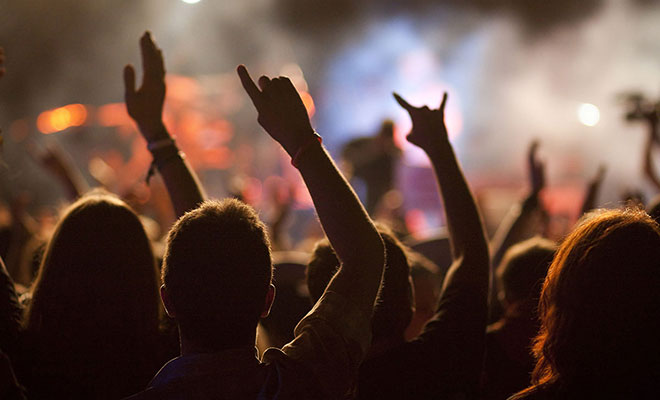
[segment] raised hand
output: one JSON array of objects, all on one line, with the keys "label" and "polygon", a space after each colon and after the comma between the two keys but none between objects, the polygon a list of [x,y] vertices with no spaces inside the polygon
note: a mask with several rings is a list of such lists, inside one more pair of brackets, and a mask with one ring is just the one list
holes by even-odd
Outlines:
[{"label": "raised hand", "polygon": [[595,176],[590,180],[587,187],[587,191],[582,207],[581,214],[588,212],[596,208],[596,201],[605,176],[606,170],[606,165],[600,165]]},{"label": "raised hand", "polygon": [[529,174],[531,189],[532,194],[537,195],[545,186],[545,164],[541,161],[539,159],[537,155],[539,144],[539,140],[534,140],[530,145],[528,152],[528,164]]},{"label": "raised hand", "polygon": [[125,100],[128,113],[136,122],[141,133],[148,143],[147,147],[153,156],[153,160],[148,177],[156,170],[160,173],[166,186],[177,216],[181,216],[186,212],[197,207],[206,198],[203,189],[194,172],[187,163],[184,156],[163,124],[162,115],[166,89],[164,60],[161,52],[152,39],[151,35],[148,31],[140,38],[143,72],[143,82],[138,90],[135,86],[135,71],[132,65],[128,65],[124,68]]},{"label": "raised hand", "polygon": [[439,109],[431,109],[427,106],[419,107],[412,106],[397,93],[392,94],[401,107],[405,109],[409,114],[412,122],[412,129],[406,138],[411,143],[421,148],[426,151],[432,150],[435,146],[448,143],[448,138],[447,129],[444,120],[444,111],[448,95],[445,91]]},{"label": "raised hand", "polygon": [[152,38],[150,32],[146,31],[140,40],[143,72],[143,81],[140,88],[136,90],[135,81],[135,70],[132,65],[128,65],[124,68],[125,100],[128,113],[137,123],[145,139],[149,142],[161,139],[163,130],[162,115],[166,89],[165,82],[165,71],[163,58],[161,50],[157,47]]},{"label": "raised hand", "polygon": [[0,49],[0,78],[2,78],[6,72],[4,67],[2,66],[5,60],[4,50],[1,46]]},{"label": "raised hand", "polygon": [[317,137],[311,125],[306,109],[296,89],[287,77],[270,78],[266,76],[261,76],[258,81],[259,87],[255,84],[244,65],[240,65],[236,68],[242,84],[258,112],[258,123],[293,157],[312,138]]}]

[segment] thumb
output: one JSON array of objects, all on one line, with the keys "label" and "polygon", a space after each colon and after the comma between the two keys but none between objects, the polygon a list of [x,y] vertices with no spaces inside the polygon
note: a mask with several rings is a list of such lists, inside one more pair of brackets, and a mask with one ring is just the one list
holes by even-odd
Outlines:
[{"label": "thumb", "polygon": [[124,70],[124,74],[125,95],[127,98],[134,95],[136,91],[135,86],[135,70],[133,66],[129,64],[125,66]]}]

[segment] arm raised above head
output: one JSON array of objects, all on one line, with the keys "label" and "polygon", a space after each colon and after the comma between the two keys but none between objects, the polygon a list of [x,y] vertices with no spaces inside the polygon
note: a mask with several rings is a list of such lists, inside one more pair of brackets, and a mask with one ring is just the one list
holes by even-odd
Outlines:
[{"label": "arm raised above head", "polygon": [[412,130],[406,139],[426,152],[431,161],[444,206],[453,262],[446,276],[434,317],[427,323],[419,338],[408,344],[411,368],[425,368],[419,374],[427,377],[431,373],[435,378],[432,382],[427,379],[418,383],[423,386],[433,385],[437,394],[454,391],[472,391],[476,386],[481,368],[487,315],[487,303],[489,280],[489,259],[488,248],[480,215],[475,202],[451,146],[444,120],[444,114],[447,97],[446,92],[438,109],[432,109],[427,106],[417,107],[411,105],[399,95],[394,94],[395,99],[408,113],[412,121]]},{"label": "arm raised above head", "polygon": [[[383,243],[375,227],[353,191],[322,146],[320,138],[312,128],[306,110],[298,93],[289,79],[285,77],[271,78],[263,76],[259,79],[259,87],[254,83],[244,66],[239,66],[238,71],[242,83],[258,112],[258,121],[264,128],[287,152],[300,172],[310,193],[323,228],[342,265],[343,274],[350,274],[355,281],[365,285],[359,291],[366,291],[366,295],[360,297],[366,299],[365,303],[372,304],[379,286],[384,260]],[[336,283],[330,290],[337,290]]]},{"label": "arm raised above head", "polygon": [[[312,198],[322,226],[340,262],[340,268],[313,309],[298,325],[295,330],[296,338],[282,349],[289,356],[299,360],[311,370],[319,381],[323,392],[330,398],[344,397],[350,389],[360,364],[370,344],[371,332],[371,316],[375,299],[380,286],[385,257],[383,242],[375,227],[356,196],[323,147],[319,136],[313,130],[306,110],[298,93],[289,79],[285,77],[271,78],[262,76],[257,87],[244,66],[238,66],[238,74],[258,113],[258,122],[285,150],[292,158],[292,162],[299,170]],[[267,351],[263,358],[270,357]]]},{"label": "arm raised above head", "polygon": [[140,41],[143,71],[143,81],[140,87],[136,88],[135,68],[131,65],[127,65],[124,69],[125,99],[128,113],[138,126],[140,132],[145,139],[154,158],[154,165],[161,174],[178,218],[205,200],[204,191],[193,170],[188,164],[171,136],[163,124],[162,115],[166,89],[165,80],[165,70],[162,52],[156,45],[149,32],[145,32]]}]

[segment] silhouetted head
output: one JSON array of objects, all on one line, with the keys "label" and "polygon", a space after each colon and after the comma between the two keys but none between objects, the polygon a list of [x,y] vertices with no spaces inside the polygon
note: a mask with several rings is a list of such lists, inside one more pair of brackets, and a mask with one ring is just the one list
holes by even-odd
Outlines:
[{"label": "silhouetted head", "polygon": [[522,307],[526,312],[536,308],[541,290],[549,267],[557,247],[553,241],[539,237],[535,237],[514,245],[506,252],[500,265],[497,270],[497,276],[501,286],[500,298],[507,307]]},{"label": "silhouetted head", "polygon": [[[385,341],[402,341],[404,332],[412,317],[413,310],[413,296],[410,278],[410,271],[404,245],[385,228],[380,226],[378,228],[386,248],[386,262],[382,285],[380,289],[376,303],[372,320],[372,342]],[[324,239],[317,243],[308,265],[307,280],[311,300],[315,303],[322,295],[328,284],[339,268],[339,263],[337,257],[328,240]]]},{"label": "silhouetted head", "polygon": [[39,338],[39,342],[54,342],[64,351],[84,352],[85,347],[127,352],[126,341],[134,343],[151,340],[157,331],[159,322],[158,277],[150,243],[137,215],[122,201],[110,194],[100,191],[94,191],[78,200],[67,208],[58,223],[44,253],[42,262],[32,289],[32,300],[27,310],[26,327],[29,333]]},{"label": "silhouetted head", "polygon": [[162,277],[164,286],[161,295],[168,311],[177,321],[182,337],[199,347],[211,351],[246,345],[254,345],[256,326],[260,317],[267,315],[273,293],[271,284],[272,268],[270,244],[265,226],[251,207],[237,200],[226,199],[222,201],[207,201],[178,220],[169,233],[163,265]]},{"label": "silhouetted head", "polygon": [[660,326],[660,232],[656,223],[643,211],[631,210],[601,210],[587,215],[561,245],[548,272],[539,304],[539,310],[542,326],[535,345],[535,351],[538,361],[533,377],[535,384],[558,382],[563,386],[588,385],[592,383],[615,383],[625,385],[638,379],[643,382],[650,375],[657,374],[660,360],[660,343],[657,339]]}]

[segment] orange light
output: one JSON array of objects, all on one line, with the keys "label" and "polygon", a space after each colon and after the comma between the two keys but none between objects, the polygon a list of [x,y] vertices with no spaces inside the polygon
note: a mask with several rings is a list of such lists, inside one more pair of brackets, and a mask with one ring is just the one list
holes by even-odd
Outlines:
[{"label": "orange light", "polygon": [[88,114],[86,107],[81,104],[73,104],[43,112],[37,117],[37,126],[40,131],[45,134],[49,134],[61,131],[71,127],[83,125],[86,122]]},{"label": "orange light", "polygon": [[112,103],[104,105],[98,108],[97,114],[97,118],[99,125],[106,127],[129,125],[131,124],[131,121],[126,110],[126,107],[124,103]]},{"label": "orange light", "polygon": [[300,96],[307,111],[310,118],[315,114],[315,105],[312,97],[308,92],[302,91],[301,90],[300,95]]}]

